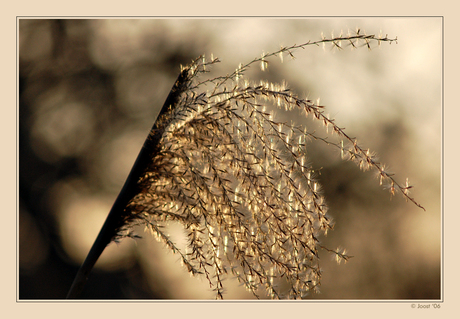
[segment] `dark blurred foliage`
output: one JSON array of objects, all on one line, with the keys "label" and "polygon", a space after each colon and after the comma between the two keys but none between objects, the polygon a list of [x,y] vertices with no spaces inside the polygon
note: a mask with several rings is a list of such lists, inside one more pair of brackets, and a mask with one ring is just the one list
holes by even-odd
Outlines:
[{"label": "dark blurred foliage", "polygon": [[[112,203],[180,70],[181,66],[211,49],[220,52],[215,33],[226,28],[211,20],[205,28],[199,20],[174,27],[167,20],[128,20],[120,28],[115,21],[74,19],[58,20],[24,19],[19,22],[19,289],[19,299],[61,299],[65,297],[81,261],[71,254],[63,236],[82,225],[63,227],[64,213],[69,201],[65,198],[82,198],[82,206],[88,198],[103,198]],[[327,254],[323,258],[323,293],[312,298],[355,299],[440,299],[440,253],[423,256],[423,245],[416,250],[413,243],[405,246],[408,231],[401,228],[420,217],[418,210],[398,197],[389,200],[388,191],[379,186],[372,173],[361,172],[353,163],[340,161],[340,155],[326,150],[324,144],[313,142],[310,149],[310,159],[315,168],[337,227],[323,240],[326,246],[351,248],[350,254],[355,256],[345,265],[336,265]],[[186,287],[170,287],[162,272],[147,269],[139,244],[120,266],[95,267],[83,292],[82,299],[145,299],[176,298],[175,290]],[[359,127],[354,131],[362,134],[367,144],[378,152],[383,162],[391,162],[403,182],[407,170],[414,173],[413,161],[400,150],[409,149],[412,142],[406,118],[399,121],[388,121],[372,126],[372,132]],[[439,210],[439,180],[433,181],[429,174],[420,178],[418,187],[435,198],[431,206]],[[305,92],[305,85],[313,91],[319,76],[307,72],[299,83],[288,79],[294,91]],[[306,23],[301,19],[290,22],[291,37],[296,31],[307,41],[310,33],[304,36]],[[280,66],[272,65],[268,77],[269,81],[279,82],[279,77],[287,77]],[[325,25],[320,22],[314,34],[320,34]],[[284,38],[285,31],[281,30],[272,37]],[[242,46],[233,48],[236,52],[250,49]],[[255,47],[256,54],[268,48]],[[440,173],[439,167],[434,167],[435,175]],[[314,63],[307,59],[307,65],[314,67]],[[226,52],[230,59],[233,52]],[[73,218],[82,219],[87,215]]]},{"label": "dark blurred foliage", "polygon": [[[21,43],[19,65],[19,189],[20,207],[19,211],[20,235],[19,299],[59,299],[65,297],[78,267],[67,255],[62,246],[54,209],[51,203],[49,191],[59,181],[84,175],[92,192],[105,191],[97,178],[91,178],[85,160],[90,157],[106,142],[107,134],[116,134],[116,128],[135,124],[139,125],[139,120],[123,113],[116,86],[117,73],[145,73],[163,70],[171,79],[162,85],[149,83],[148,91],[155,91],[158,86],[162,88],[172,86],[180,66],[200,54],[195,42],[184,40],[179,47],[153,46],[151,50],[162,50],[162,54],[152,54],[152,59],[136,61],[135,65],[117,66],[110,69],[104,69],[94,63],[91,56],[90,45],[96,27],[94,21],[82,20],[20,20],[19,33]],[[145,285],[146,280],[139,266],[135,263],[127,269],[114,272],[95,270],[82,298],[169,298],[167,289],[153,289]],[[74,127],[68,131],[64,130],[57,132],[56,142],[64,151],[52,144],[35,137],[31,131],[38,121],[37,114],[40,102],[54,95],[65,94],[63,100],[45,108],[46,117],[60,117],[59,109],[65,107],[64,103],[76,103],[84,109],[73,118],[67,119],[59,118],[45,119],[43,125],[56,126],[55,130],[60,130],[61,121],[70,121]],[[167,96],[168,90],[162,90],[154,107],[144,113],[146,134],[162,104],[158,103]],[[161,79],[168,78],[164,74]]]}]

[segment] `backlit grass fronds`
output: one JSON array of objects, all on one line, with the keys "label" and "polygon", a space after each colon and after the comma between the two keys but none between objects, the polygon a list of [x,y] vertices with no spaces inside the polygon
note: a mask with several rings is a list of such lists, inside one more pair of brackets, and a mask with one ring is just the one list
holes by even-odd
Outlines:
[{"label": "backlit grass fronds", "polygon": [[[324,114],[323,105],[295,95],[284,83],[252,82],[244,78],[244,72],[254,64],[260,64],[262,70],[266,70],[272,57],[294,56],[293,52],[311,45],[331,44],[336,48],[365,46],[371,48],[371,43],[392,42],[396,39],[361,34],[359,29],[355,35],[339,36],[282,48],[276,52],[264,54],[246,64],[241,64],[231,73],[225,76],[209,76],[211,66],[220,61],[216,58],[207,59],[200,57],[183,69],[174,89],[173,98],[166,104],[142,150],[149,156],[149,161],[141,161],[137,185],[137,190],[120,216],[123,222],[118,224],[116,238],[125,236],[133,225],[144,225],[173,251],[178,254],[190,273],[204,275],[218,298],[223,298],[225,276],[234,276],[257,297],[266,296],[273,298],[302,298],[318,287],[321,278],[318,251],[324,249],[334,254],[339,262],[349,258],[342,249],[333,250],[321,245],[318,238],[332,228],[331,218],[327,215],[327,206],[312,168],[308,163],[306,144],[310,139],[317,139],[341,150],[342,157],[356,162],[362,170],[376,169],[382,181],[388,181],[392,193],[398,190],[409,200],[421,207],[408,193],[409,183],[401,187],[376,159],[372,152],[359,146],[357,140],[349,136],[331,119]],[[274,115],[276,108],[287,112],[299,109],[324,125],[326,131],[337,137],[337,142],[331,141],[303,127],[279,121]],[[165,232],[164,227],[173,222],[183,225],[187,238],[187,248],[182,252]]]},{"label": "backlit grass fronds", "polygon": [[404,196],[415,203],[405,192],[410,186],[400,186],[382,167],[369,150],[362,148],[329,118],[324,115],[322,106],[307,99],[299,98],[284,85],[264,82],[254,83],[242,79],[244,71],[253,64],[260,63],[263,71],[270,57],[287,53],[292,56],[295,49],[303,48],[307,45],[331,42],[337,47],[342,47],[341,41],[356,47],[356,40],[363,40],[368,47],[370,41],[395,41],[391,39],[358,34],[353,37],[328,39],[284,48],[240,66],[230,75],[201,80],[199,74],[208,72],[208,65],[217,63],[218,59],[207,60],[200,57],[181,72],[188,72],[187,88],[175,108],[162,119],[162,136],[156,153],[140,181],[144,189],[130,203],[129,208],[139,223],[144,224],[174,251],[179,251],[162,230],[168,222],[178,222],[183,224],[188,240],[188,251],[180,252],[182,260],[192,274],[204,274],[219,299],[223,297],[223,276],[230,274],[236,276],[257,297],[263,287],[271,298],[302,298],[311,290],[315,290],[320,282],[321,273],[317,250],[323,248],[337,255],[338,262],[349,258],[344,252],[320,246],[318,237],[332,228],[326,205],[313,171],[308,164],[306,144],[309,139],[318,137],[303,128],[277,121],[273,114],[275,107],[289,111],[299,108],[328,127],[343,141],[339,144],[318,138],[341,149],[345,157],[355,161],[362,169],[375,168],[381,178],[389,180],[393,190],[399,188]]}]

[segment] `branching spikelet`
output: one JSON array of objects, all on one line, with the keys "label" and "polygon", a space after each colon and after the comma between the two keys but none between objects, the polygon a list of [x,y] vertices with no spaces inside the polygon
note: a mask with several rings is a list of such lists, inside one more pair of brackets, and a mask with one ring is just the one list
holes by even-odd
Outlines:
[{"label": "branching spikelet", "polygon": [[[159,120],[156,131],[151,133],[162,137],[153,147],[157,150],[139,182],[143,191],[137,194],[128,206],[129,221],[146,225],[173,251],[179,253],[183,262],[192,274],[204,274],[219,299],[223,297],[223,276],[233,274],[258,298],[265,291],[272,298],[301,298],[319,285],[321,274],[317,249],[324,249],[334,254],[339,262],[349,260],[344,250],[332,250],[320,245],[318,238],[332,228],[325,201],[307,159],[305,145],[309,139],[317,139],[340,149],[342,158],[354,161],[363,169],[375,169],[381,181],[388,180],[392,194],[398,189],[406,198],[421,207],[408,193],[409,183],[401,187],[376,159],[373,153],[363,148],[330,118],[323,113],[323,106],[308,99],[299,98],[283,84],[278,85],[266,82],[254,83],[242,79],[246,70],[254,63],[260,63],[262,70],[266,69],[269,57],[278,56],[282,62],[284,53],[294,58],[293,51],[307,46],[331,43],[338,49],[347,44],[356,48],[361,41],[369,48],[372,41],[392,43],[394,39],[362,34],[359,29],[355,34],[285,47],[273,53],[266,53],[245,65],[241,64],[230,75],[202,79],[203,74],[209,72],[209,65],[219,63],[219,59],[200,57],[181,70],[185,74],[182,84],[185,88],[175,106]],[[299,109],[323,124],[340,142],[333,142],[292,124],[277,121],[272,112],[277,108],[288,110]],[[187,250],[182,253],[161,229],[169,222],[178,222],[184,226],[188,242]],[[281,279],[289,285],[281,285]]]}]

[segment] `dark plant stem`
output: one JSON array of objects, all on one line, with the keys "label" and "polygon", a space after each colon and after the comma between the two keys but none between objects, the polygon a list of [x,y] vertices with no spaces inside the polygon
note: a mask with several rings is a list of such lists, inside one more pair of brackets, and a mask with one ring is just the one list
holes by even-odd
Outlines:
[{"label": "dark plant stem", "polygon": [[107,245],[117,236],[119,232],[129,219],[130,215],[125,209],[134,196],[141,191],[140,186],[138,182],[142,176],[158,148],[159,142],[163,133],[161,122],[161,118],[175,107],[178,103],[180,99],[180,95],[187,89],[187,84],[189,80],[189,69],[185,68],[180,74],[169,94],[155,122],[149,135],[145,141],[131,170],[103,225],[93,245],[78,272],[67,295],[66,299],[75,299],[79,297],[83,289],[88,278],[89,274]]}]

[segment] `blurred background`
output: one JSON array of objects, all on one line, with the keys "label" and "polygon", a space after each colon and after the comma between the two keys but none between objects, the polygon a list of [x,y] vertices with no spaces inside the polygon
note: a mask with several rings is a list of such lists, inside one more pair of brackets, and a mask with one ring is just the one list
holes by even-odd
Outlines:
[{"label": "blurred background", "polygon": [[[311,295],[311,299],[441,299],[441,202],[442,18],[290,19],[242,19],[71,19],[63,20],[19,19],[19,195],[18,228],[19,258],[18,263],[19,299],[61,299],[65,297],[76,273],[98,233],[182,65],[203,54],[218,56],[222,62],[211,69],[214,75],[224,75],[265,52],[277,51],[279,47],[319,40],[322,33],[327,37],[356,32],[398,37],[398,43],[374,45],[371,51],[364,47],[357,50],[310,46],[293,53],[297,59],[271,59],[268,70],[263,72],[255,65],[247,77],[278,82],[285,80],[296,93],[314,100],[320,98],[328,113],[350,136],[357,137],[363,146],[375,151],[403,185],[407,176],[414,186],[412,195],[426,208],[426,212],[381,188],[374,172],[362,172],[353,163],[341,161],[339,153],[313,141],[309,148],[311,164],[317,171],[336,228],[321,240],[328,248],[344,247],[353,258],[339,266],[327,252],[321,255],[323,274],[320,294]],[[190,277],[178,258],[147,232],[138,240],[127,239],[106,249],[91,274],[82,298],[87,299],[214,299],[214,294],[204,279]],[[225,299],[249,299],[253,296],[229,276]],[[324,136],[327,132],[306,119],[300,123]]]}]

